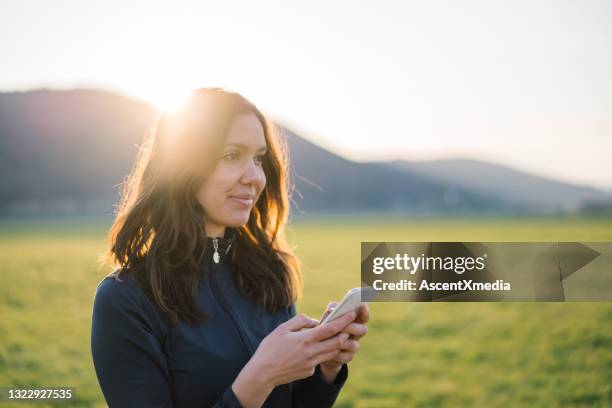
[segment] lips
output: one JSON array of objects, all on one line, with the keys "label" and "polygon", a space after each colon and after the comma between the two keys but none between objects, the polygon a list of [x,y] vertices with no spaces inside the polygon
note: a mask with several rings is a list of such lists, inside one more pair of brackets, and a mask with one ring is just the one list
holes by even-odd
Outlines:
[{"label": "lips", "polygon": [[230,196],[231,199],[238,204],[244,206],[249,206],[253,204],[255,196],[253,195],[246,194],[244,195],[234,195]]}]

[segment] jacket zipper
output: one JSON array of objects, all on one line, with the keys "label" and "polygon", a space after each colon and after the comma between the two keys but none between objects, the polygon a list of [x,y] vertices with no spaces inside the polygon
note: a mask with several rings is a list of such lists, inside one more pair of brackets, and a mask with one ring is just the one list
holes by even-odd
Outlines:
[{"label": "jacket zipper", "polygon": [[253,355],[254,353],[249,346],[250,344],[246,339],[246,335],[243,330],[242,326],[238,323],[231,310],[231,308],[228,304],[224,296],[219,288],[218,283],[214,274],[214,265],[208,260],[210,267],[210,282],[213,295],[223,310],[229,317],[232,322],[234,327],[243,346],[249,355]]}]

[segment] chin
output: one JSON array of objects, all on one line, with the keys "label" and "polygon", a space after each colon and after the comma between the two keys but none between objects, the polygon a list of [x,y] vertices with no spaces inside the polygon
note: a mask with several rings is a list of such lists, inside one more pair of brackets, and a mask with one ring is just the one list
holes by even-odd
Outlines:
[{"label": "chin", "polygon": [[225,224],[226,226],[231,227],[239,227],[245,225],[248,221],[250,216],[250,212],[244,214],[237,214],[229,219]]}]

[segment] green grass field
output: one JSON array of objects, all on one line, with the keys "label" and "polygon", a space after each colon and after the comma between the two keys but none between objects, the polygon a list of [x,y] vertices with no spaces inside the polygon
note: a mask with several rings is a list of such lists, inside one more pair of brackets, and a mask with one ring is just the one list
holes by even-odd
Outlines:
[{"label": "green grass field", "polygon": [[[363,339],[358,357],[349,365],[349,378],[337,402],[338,407],[514,406],[544,407],[567,406],[612,406],[612,303],[371,303],[370,333]],[[72,222],[0,223],[0,386],[76,386],[75,406],[92,407],[106,406],[96,380],[90,353],[91,308],[96,285],[110,270],[98,268],[98,257],[105,249],[105,223]],[[299,311],[318,317],[328,302],[341,297],[347,288],[359,285],[360,241],[612,241],[612,220],[588,219],[416,220],[404,219],[356,219],[299,221],[289,227],[289,236],[303,265],[305,294],[298,304]],[[7,404],[3,406],[26,407],[24,403]],[[46,404],[31,404],[40,408]]]}]

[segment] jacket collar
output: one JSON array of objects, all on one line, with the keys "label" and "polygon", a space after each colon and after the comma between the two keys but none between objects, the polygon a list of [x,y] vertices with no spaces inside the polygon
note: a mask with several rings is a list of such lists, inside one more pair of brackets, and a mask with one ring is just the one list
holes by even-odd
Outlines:
[{"label": "jacket collar", "polygon": [[217,243],[217,252],[219,256],[219,262],[226,261],[231,254],[232,247],[234,246],[235,238],[235,229],[226,226],[224,237],[206,237],[206,241],[204,253],[204,262],[205,264],[209,261],[213,260],[213,257],[215,252],[214,245],[215,239]]}]

